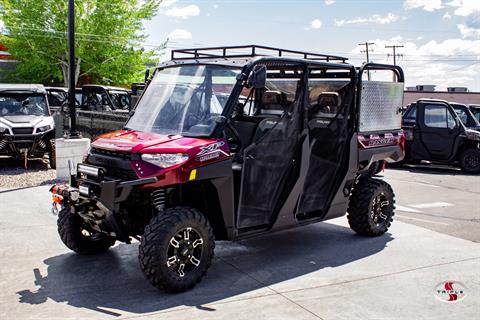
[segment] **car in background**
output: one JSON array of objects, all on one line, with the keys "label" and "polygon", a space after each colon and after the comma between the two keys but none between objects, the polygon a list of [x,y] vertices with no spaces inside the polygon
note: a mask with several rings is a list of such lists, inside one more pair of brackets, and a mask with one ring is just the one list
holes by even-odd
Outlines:
[{"label": "car in background", "polygon": [[82,110],[99,111],[130,111],[131,105],[130,92],[123,88],[98,85],[83,85],[82,90],[83,94],[80,106]]},{"label": "car in background", "polygon": [[[76,127],[83,137],[90,138],[94,138],[100,134],[111,131],[121,129],[128,118],[131,107],[131,96],[130,91],[122,88],[99,85],[84,85],[80,88],[77,88],[75,92],[76,116]],[[56,136],[58,138],[63,137],[63,131],[68,129],[69,119],[68,97],[62,106],[55,115],[55,122],[58,128]],[[65,89],[67,94],[69,90]]]},{"label": "car in background", "polygon": [[55,111],[59,110],[62,106],[68,102],[68,89],[63,87],[45,87],[47,93],[47,97],[50,109],[52,112]]},{"label": "car in background", "polygon": [[480,122],[480,105],[470,104],[469,107],[470,110],[476,119]]},{"label": "car in background", "polygon": [[459,166],[464,172],[476,174],[480,173],[480,132],[466,127],[463,123],[452,105],[446,101],[431,99],[421,99],[414,103],[410,104],[402,119],[402,127],[405,133],[405,150],[406,154],[403,163],[418,163],[423,160],[429,161],[433,163],[441,163]]},{"label": "car in background", "polygon": [[453,108],[459,117],[462,122],[467,128],[475,130],[480,131],[480,124],[471,111],[466,105],[458,103],[452,102],[450,102],[450,104]]},{"label": "car in background", "polygon": [[43,85],[27,84],[0,84],[0,155],[18,158],[23,160],[26,168],[28,158],[38,158],[48,154],[51,168],[56,168],[55,127],[54,121],[49,108],[47,97],[47,93]]}]

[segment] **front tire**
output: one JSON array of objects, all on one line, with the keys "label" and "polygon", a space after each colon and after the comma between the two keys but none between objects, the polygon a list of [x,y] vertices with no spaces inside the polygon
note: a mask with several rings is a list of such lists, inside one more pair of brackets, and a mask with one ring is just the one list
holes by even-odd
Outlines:
[{"label": "front tire", "polygon": [[115,242],[115,238],[107,236],[88,232],[82,226],[80,217],[76,214],[71,212],[71,206],[67,204],[63,204],[58,216],[57,225],[59,234],[61,239],[66,246],[73,251],[82,255],[89,255],[102,253],[107,251]]},{"label": "front tire", "polygon": [[48,155],[49,157],[50,168],[52,169],[56,169],[56,152],[55,139],[51,139],[50,142],[50,151]]},{"label": "front tire", "polygon": [[478,149],[469,149],[464,151],[460,157],[460,166],[462,170],[466,173],[472,174],[476,174],[480,173],[480,150]]},{"label": "front tire", "polygon": [[160,214],[154,217],[146,227],[139,248],[139,256],[140,266],[146,278],[156,287],[167,292],[181,292],[189,289],[202,280],[211,264],[213,258],[215,245],[213,231],[207,219],[196,209],[184,207],[168,208]]},{"label": "front tire", "polygon": [[379,236],[384,234],[390,226],[393,220],[395,205],[395,198],[393,190],[389,184],[382,180],[370,178],[365,178],[359,180],[355,186],[350,197],[347,218],[351,229],[358,234],[366,236]]}]

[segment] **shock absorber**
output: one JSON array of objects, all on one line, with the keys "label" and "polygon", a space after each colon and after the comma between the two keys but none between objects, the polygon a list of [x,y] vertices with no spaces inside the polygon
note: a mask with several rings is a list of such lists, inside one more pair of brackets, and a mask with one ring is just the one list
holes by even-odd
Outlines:
[{"label": "shock absorber", "polygon": [[151,197],[152,203],[154,207],[157,211],[158,212],[162,211],[165,207],[166,199],[166,194],[165,189],[161,188],[162,189],[157,189],[153,191],[152,190]]}]

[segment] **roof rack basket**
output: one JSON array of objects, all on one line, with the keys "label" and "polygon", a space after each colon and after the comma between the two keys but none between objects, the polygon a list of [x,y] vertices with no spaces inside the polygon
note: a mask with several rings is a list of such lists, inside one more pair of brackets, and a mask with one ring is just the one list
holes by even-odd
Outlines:
[{"label": "roof rack basket", "polygon": [[246,45],[242,46],[235,46],[213,47],[201,48],[183,49],[171,50],[171,60],[205,59],[224,58],[249,58],[259,56],[267,56],[290,57],[331,62],[340,62],[345,63],[348,58],[344,57],[307,52],[283,49],[271,47],[255,45]]}]

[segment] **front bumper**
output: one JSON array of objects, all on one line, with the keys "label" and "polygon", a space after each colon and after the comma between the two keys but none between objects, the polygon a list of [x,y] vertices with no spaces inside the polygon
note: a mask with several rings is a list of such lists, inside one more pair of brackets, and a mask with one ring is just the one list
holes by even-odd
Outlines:
[{"label": "front bumper", "polygon": [[49,151],[49,144],[50,136],[50,132],[45,134],[17,135],[0,135],[0,155],[19,157],[25,154],[29,157],[40,157]]},{"label": "front bumper", "polygon": [[90,165],[78,164],[77,169],[77,173],[73,180],[72,186],[78,188],[80,199],[87,199],[97,201],[111,211],[116,211],[119,204],[127,199],[134,187],[150,184],[158,181],[156,177],[147,178],[124,181],[120,180],[108,179],[104,176],[105,169],[101,167]]},{"label": "front bumper", "polygon": [[100,167],[82,164],[78,164],[76,175],[71,177],[71,185],[55,185],[50,190],[53,195],[53,213],[58,211],[58,205],[65,201],[74,206],[83,204],[88,205],[95,204],[105,215],[105,221],[110,230],[114,231],[117,238],[121,241],[129,242],[129,236],[123,231],[120,215],[120,204],[126,200],[132,192],[133,188],[157,182],[156,177],[124,181],[120,180],[112,180],[104,177],[103,173],[105,169]]}]

